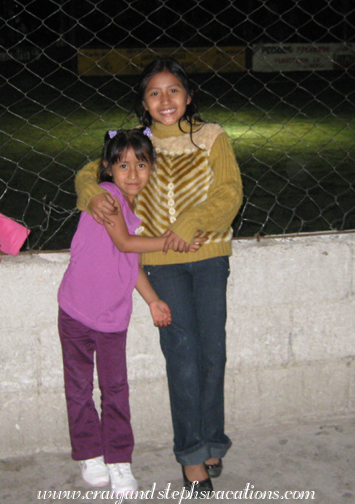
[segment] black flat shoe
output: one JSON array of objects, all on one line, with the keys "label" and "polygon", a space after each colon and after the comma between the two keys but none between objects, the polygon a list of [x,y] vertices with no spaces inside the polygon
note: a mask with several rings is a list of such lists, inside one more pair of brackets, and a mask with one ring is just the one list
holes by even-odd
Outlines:
[{"label": "black flat shoe", "polygon": [[216,478],[220,476],[222,472],[223,468],[222,458],[221,460],[220,458],[218,463],[209,465],[205,464],[205,466],[210,478]]},{"label": "black flat shoe", "polygon": [[208,496],[211,491],[213,491],[213,486],[210,477],[198,482],[196,481],[193,482],[189,481],[185,473],[184,467],[182,466],[183,479],[184,483],[184,488],[188,491],[192,491],[194,496],[200,497],[204,498]]}]

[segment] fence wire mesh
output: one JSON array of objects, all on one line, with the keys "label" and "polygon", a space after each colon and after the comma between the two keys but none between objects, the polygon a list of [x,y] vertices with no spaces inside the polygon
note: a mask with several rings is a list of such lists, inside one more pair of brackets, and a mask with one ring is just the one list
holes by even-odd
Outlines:
[{"label": "fence wire mesh", "polygon": [[230,136],[242,174],[245,195],[243,206],[233,225],[234,235],[240,237],[294,233],[355,230],[355,149],[355,8],[353,0],[253,0],[236,2],[228,0],[149,0],[113,1],[67,0],[3,0],[1,5],[0,52],[1,77],[0,84],[1,108],[0,139],[0,212],[27,226],[31,231],[23,250],[58,249],[68,248],[78,219],[73,181],[76,171],[88,161],[99,156],[105,130],[121,127],[132,127],[138,124],[132,111],[137,75],[148,61],[161,54],[169,54],[182,62],[194,81],[203,118],[221,123]]}]

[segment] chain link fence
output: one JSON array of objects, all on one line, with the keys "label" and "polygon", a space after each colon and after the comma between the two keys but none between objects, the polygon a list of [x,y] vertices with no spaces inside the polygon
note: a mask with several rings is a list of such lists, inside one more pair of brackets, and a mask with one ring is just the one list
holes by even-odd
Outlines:
[{"label": "chain link fence", "polygon": [[246,2],[198,0],[137,0],[113,2],[109,0],[3,0],[1,5],[0,56],[1,73],[0,82],[1,110],[0,137],[0,212],[27,226],[31,231],[23,250],[51,250],[68,248],[78,220],[74,183],[75,172],[88,161],[99,157],[105,130],[138,125],[133,110],[137,75],[148,62],[162,53],[177,58],[192,76],[203,117],[221,124],[230,136],[242,173],[244,189],[244,204],[233,225],[235,236],[241,237],[318,232],[341,232],[355,229],[355,93],[355,8],[353,0],[250,0]]}]

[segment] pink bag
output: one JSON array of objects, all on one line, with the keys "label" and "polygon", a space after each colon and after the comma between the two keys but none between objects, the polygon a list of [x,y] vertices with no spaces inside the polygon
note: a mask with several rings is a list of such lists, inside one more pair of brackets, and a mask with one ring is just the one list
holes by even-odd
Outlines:
[{"label": "pink bag", "polygon": [[22,246],[30,232],[30,230],[13,220],[0,213],[0,250],[6,254],[17,256]]}]

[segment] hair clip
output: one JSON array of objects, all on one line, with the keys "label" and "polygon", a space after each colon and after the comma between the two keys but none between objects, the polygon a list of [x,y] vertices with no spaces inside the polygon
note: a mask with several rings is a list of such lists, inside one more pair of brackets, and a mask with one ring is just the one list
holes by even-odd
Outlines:
[{"label": "hair clip", "polygon": [[150,128],[148,127],[146,127],[143,132],[143,134],[147,136],[149,138],[153,137],[152,136],[152,133]]},{"label": "hair clip", "polygon": [[115,130],[110,130],[109,132],[108,130],[108,134],[111,140],[113,138],[117,135],[117,131]]}]

